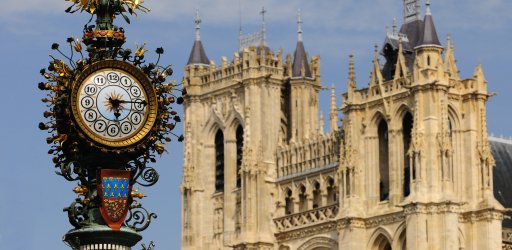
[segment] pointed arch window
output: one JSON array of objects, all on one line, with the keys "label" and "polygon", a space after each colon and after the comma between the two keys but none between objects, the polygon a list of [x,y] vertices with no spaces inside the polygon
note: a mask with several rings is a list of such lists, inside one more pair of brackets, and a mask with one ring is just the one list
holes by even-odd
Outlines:
[{"label": "pointed arch window", "polygon": [[289,189],[286,190],[285,205],[285,214],[288,215],[293,213],[294,212],[293,201],[292,195],[293,195],[292,191]]},{"label": "pointed arch window", "polygon": [[407,112],[403,119],[402,123],[403,153],[404,151],[403,158],[404,165],[403,174],[403,197],[407,197],[410,193],[411,171],[411,163],[410,159],[409,150],[411,146],[412,135],[413,119],[412,115]]},{"label": "pointed arch window", "polygon": [[379,235],[373,244],[372,250],[392,250],[390,241],[383,235],[381,235],[383,234]]},{"label": "pointed arch window", "polygon": [[240,188],[242,183],[241,178],[241,171],[243,155],[243,142],[244,144],[243,137],[244,132],[242,126],[238,126],[237,130],[236,131],[236,151],[237,149],[236,155],[237,159],[236,166],[236,188]]},{"label": "pointed arch window", "polygon": [[327,181],[327,202],[330,206],[330,204],[334,204],[337,200],[336,189],[334,184],[334,180],[333,178],[329,178]]},{"label": "pointed arch window", "polygon": [[346,196],[351,196],[351,192],[352,192],[351,188],[352,184],[351,175],[352,170],[351,169],[347,169],[345,172],[345,179],[346,185],[345,183]]},{"label": "pointed arch window", "polygon": [[442,164],[446,167],[446,171],[442,172],[445,176],[442,176],[447,180],[453,181],[454,180],[453,171],[453,156],[454,150],[453,152],[454,147],[453,126],[452,121],[449,116],[448,121],[448,144],[449,142],[448,148],[444,150],[443,155],[443,160]]},{"label": "pointed arch window", "polygon": [[389,200],[389,157],[388,134],[388,126],[385,120],[383,118],[379,124],[378,128],[379,158],[379,193],[380,201]]},{"label": "pointed arch window", "polygon": [[218,192],[223,192],[224,190],[224,138],[222,130],[218,130],[215,137],[215,191]]},{"label": "pointed arch window", "polygon": [[452,135],[453,131],[453,127],[452,122],[450,118],[448,118],[448,135],[451,140],[453,137]]},{"label": "pointed arch window", "polygon": [[313,186],[314,188],[312,194],[313,192],[313,209],[320,207],[321,200],[320,189],[320,184],[317,182],[315,182]]},{"label": "pointed arch window", "polygon": [[306,187],[302,185],[301,186],[299,189],[299,211],[302,212],[307,210],[307,200]]}]

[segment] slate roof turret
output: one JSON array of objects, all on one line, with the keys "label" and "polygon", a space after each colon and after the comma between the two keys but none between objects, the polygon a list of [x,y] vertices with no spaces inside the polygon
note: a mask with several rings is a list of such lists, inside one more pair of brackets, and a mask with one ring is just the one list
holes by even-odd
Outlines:
[{"label": "slate roof turret", "polygon": [[210,61],[207,56],[204,49],[201,41],[200,32],[200,26],[201,20],[199,16],[199,12],[200,11],[196,10],[196,17],[194,21],[195,21],[196,27],[195,25],[196,32],[195,36],[195,41],[192,48],[187,65],[196,64],[202,64],[209,65]]},{"label": "slate roof turret", "polygon": [[296,47],[294,54],[294,57],[292,65],[292,77],[306,77],[311,78],[312,76],[308,61],[307,54],[303,43],[302,32],[303,34],[302,27],[302,19],[301,14],[299,9],[298,14],[298,39]]},{"label": "slate roof turret", "polygon": [[418,45],[419,47],[426,46],[441,46],[441,44],[438,38],[436,29],[434,23],[430,8],[430,0],[426,0],[426,12],[423,23],[423,28],[421,36]]}]

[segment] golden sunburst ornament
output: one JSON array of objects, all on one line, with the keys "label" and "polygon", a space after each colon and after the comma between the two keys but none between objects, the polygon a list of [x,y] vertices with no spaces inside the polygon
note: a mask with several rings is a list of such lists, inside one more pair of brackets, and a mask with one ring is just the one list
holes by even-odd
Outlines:
[{"label": "golden sunburst ornament", "polygon": [[[102,3],[98,0],[65,0],[65,1],[74,3],[65,11],[69,13],[73,13],[78,11],[82,12],[85,11],[91,14],[95,14],[97,9],[100,8]],[[122,7],[120,12],[127,12],[127,8],[130,14],[136,14],[135,10],[138,10],[142,12],[146,13],[151,10],[141,5],[145,1],[141,0],[121,0],[118,4]],[[108,0],[108,5],[113,5],[115,4],[113,0]],[[115,13],[118,14],[122,13]]]},{"label": "golden sunburst ornament", "polygon": [[124,103],[122,99],[123,97],[124,96],[120,93],[117,93],[114,91],[105,97],[104,105],[105,104],[107,111],[112,112],[112,111],[117,112],[120,110],[124,109],[123,103]]}]

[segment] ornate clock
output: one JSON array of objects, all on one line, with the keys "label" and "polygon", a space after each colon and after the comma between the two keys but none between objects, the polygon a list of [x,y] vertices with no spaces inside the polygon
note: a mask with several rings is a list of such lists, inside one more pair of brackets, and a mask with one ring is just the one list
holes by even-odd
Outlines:
[{"label": "ornate clock", "polygon": [[[131,188],[136,185],[147,187],[154,185],[159,179],[159,173],[150,165],[156,161],[156,156],[166,152],[164,145],[172,141],[173,135],[180,142],[185,138],[172,132],[181,119],[173,105],[183,103],[185,90],[180,90],[174,80],[168,81],[167,77],[173,74],[172,67],[159,64],[164,48],[156,48],[156,63],[146,62],[144,46],[139,46],[134,50],[123,48],[126,38],[122,27],[114,25],[114,17],[121,16],[128,22],[127,13],[134,14],[136,10],[147,12],[147,8],[140,5],[141,1],[97,0],[73,0],[66,12],[72,13],[85,11],[96,17],[95,25],[84,24],[83,38],[67,38],[66,43],[70,48],[70,54],[64,54],[57,42],[50,47],[64,57],[59,59],[52,56],[48,66],[39,71],[45,80],[37,84],[38,88],[47,92],[42,100],[48,109],[42,114],[47,120],[39,123],[39,128],[51,134],[45,140],[50,146],[48,154],[53,155],[52,161],[57,169],[56,173],[69,181],[79,183],[72,191],[80,196],[63,210],[67,212],[69,221],[75,227],[64,236],[64,240],[74,249],[87,249],[101,245],[110,249],[131,249],[141,238],[138,232],[145,230],[156,216],[145,209],[136,199],[142,199],[145,195]],[[86,48],[85,54],[82,45]]]},{"label": "ornate clock", "polygon": [[414,1],[406,3],[405,8],[405,16],[408,17],[413,16],[417,14],[417,6],[418,6],[416,1]]},{"label": "ornate clock", "polygon": [[411,15],[415,14],[416,8],[415,3],[410,3],[406,5],[406,12],[408,16]]},{"label": "ornate clock", "polygon": [[107,60],[95,63],[86,68],[75,80],[71,93],[71,108],[73,117],[83,136],[94,143],[104,146],[116,148],[130,146],[142,140],[151,130],[156,120],[158,107],[156,95],[151,83],[147,76],[138,68],[129,63],[115,60]]}]

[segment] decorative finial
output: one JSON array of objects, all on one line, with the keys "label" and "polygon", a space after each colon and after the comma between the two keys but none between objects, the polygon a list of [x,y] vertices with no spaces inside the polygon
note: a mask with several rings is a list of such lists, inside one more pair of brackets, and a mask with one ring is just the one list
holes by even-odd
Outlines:
[{"label": "decorative finial", "polygon": [[260,13],[262,17],[261,31],[262,35],[262,42],[261,40],[262,45],[266,45],[266,33],[265,16],[265,12],[266,14],[267,10],[266,11],[263,5],[261,12]]},{"label": "decorative finial", "polygon": [[395,18],[393,18],[393,27],[392,25],[393,29],[393,34],[396,34],[397,32],[397,19]]},{"label": "decorative finial", "polygon": [[298,41],[302,41],[303,40],[302,35],[303,32],[302,27],[303,22],[302,19],[301,11],[302,10],[298,9],[298,17],[297,21],[298,27]]},{"label": "decorative finial", "polygon": [[242,34],[242,17],[241,4],[241,0],[239,0],[238,3],[238,7],[239,23],[239,33],[241,37]]},{"label": "decorative finial", "polygon": [[320,112],[319,125],[318,130],[319,134],[322,134],[323,136],[324,132],[324,116],[322,111]]},{"label": "decorative finial", "polygon": [[195,28],[196,32],[195,30],[195,39],[196,41],[200,41],[201,40],[200,35],[200,25],[202,21],[201,20],[199,14],[199,10],[197,7],[196,11],[196,15],[194,21],[196,25]]},{"label": "decorative finial", "polygon": [[136,11],[140,11],[146,13],[151,10],[141,5],[140,5],[143,1],[138,0],[134,1],[110,1],[88,0],[72,0],[73,4],[65,10],[68,13],[74,13],[79,11],[81,12],[85,11],[93,15],[96,15],[96,30],[112,30],[119,27],[114,26],[113,22],[115,17],[121,14],[129,25],[130,21],[129,19],[124,13],[126,8],[130,9],[130,15],[137,15]]},{"label": "decorative finial", "polygon": [[333,132],[337,130],[338,128],[338,127],[337,123],[339,119],[338,118],[336,101],[335,88],[335,86],[333,82],[331,89],[331,94],[330,113],[330,131]]},{"label": "decorative finial", "polygon": [[242,41],[243,37],[242,24],[242,17],[241,4],[241,0],[238,1],[238,6],[239,22],[239,51],[242,51]]},{"label": "decorative finial", "polygon": [[349,56],[349,74],[354,74],[355,70],[354,72],[355,69],[354,64],[354,56],[355,55],[351,54]]},{"label": "decorative finial", "polygon": [[431,15],[430,2],[430,0],[426,0],[426,15]]},{"label": "decorative finial", "polygon": [[331,105],[330,110],[331,113],[336,112],[336,100],[335,91],[335,87],[334,82],[331,87],[331,91],[330,102],[331,100],[330,107]]},{"label": "decorative finial", "polygon": [[331,108],[333,105],[332,106],[333,102],[335,105],[335,87],[334,83],[332,83],[331,88]]},{"label": "decorative finial", "polygon": [[355,55],[351,54],[349,56],[349,87],[351,88],[355,88],[356,80],[355,69],[354,60],[354,56]]}]

